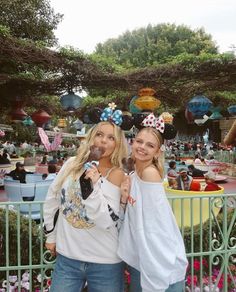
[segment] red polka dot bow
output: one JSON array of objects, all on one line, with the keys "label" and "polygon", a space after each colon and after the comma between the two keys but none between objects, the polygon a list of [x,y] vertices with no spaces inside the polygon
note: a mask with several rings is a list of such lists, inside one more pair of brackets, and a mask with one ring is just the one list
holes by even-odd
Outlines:
[{"label": "red polka dot bow", "polygon": [[151,127],[156,128],[159,132],[163,133],[164,131],[164,121],[161,116],[160,118],[155,117],[153,113],[150,114],[142,121],[142,125],[145,127]]}]

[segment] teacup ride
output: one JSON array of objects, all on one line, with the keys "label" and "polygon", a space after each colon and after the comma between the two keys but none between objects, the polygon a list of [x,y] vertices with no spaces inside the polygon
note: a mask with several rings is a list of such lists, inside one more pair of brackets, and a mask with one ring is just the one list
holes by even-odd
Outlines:
[{"label": "teacup ride", "polygon": [[4,179],[5,175],[9,173],[12,169],[12,165],[10,164],[0,164],[0,186],[3,186],[4,184]]},{"label": "teacup ride", "polygon": [[11,158],[11,161],[12,169],[15,169],[16,163],[19,162],[23,164],[24,164],[26,172],[27,171],[34,172],[35,170],[35,165],[34,158],[31,157],[27,158],[21,157],[17,157],[19,158]]},{"label": "teacup ride", "polygon": [[48,165],[46,164],[42,164],[38,163],[40,164],[36,164],[35,171],[36,173],[43,174],[48,174]]},{"label": "teacup ride", "polygon": [[210,172],[216,173],[215,174],[215,182],[226,182],[227,180],[227,176],[220,174],[227,166],[225,163],[220,162],[216,162],[208,165],[196,164],[194,164],[195,167],[203,171]]},{"label": "teacup ride", "polygon": [[179,227],[188,227],[197,225],[206,222],[209,218],[213,218],[217,216],[220,211],[222,203],[222,200],[220,195],[224,194],[224,188],[220,186],[221,189],[217,191],[211,191],[207,192],[203,191],[187,191],[171,189],[166,181],[164,183],[165,191],[168,199],[169,199],[173,212],[176,218],[177,223]]},{"label": "teacup ride", "polygon": [[12,168],[14,169],[17,162],[21,162],[20,163],[24,164],[24,157],[19,157],[17,158],[12,158],[10,159],[11,161]]}]

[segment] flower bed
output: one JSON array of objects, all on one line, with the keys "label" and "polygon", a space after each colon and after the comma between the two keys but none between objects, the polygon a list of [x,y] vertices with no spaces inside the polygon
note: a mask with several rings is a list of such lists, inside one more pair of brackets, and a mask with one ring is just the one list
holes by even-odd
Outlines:
[{"label": "flower bed", "polygon": [[[192,263],[188,266],[186,280],[186,291],[190,291],[199,292],[203,291],[205,292],[212,291],[219,292],[223,292],[225,277],[223,273],[223,268],[219,265],[209,265],[209,259],[204,257],[199,259],[199,257],[194,259]],[[228,266],[228,272],[226,278],[227,283],[228,287],[228,292],[236,292],[236,285],[235,287],[236,279],[236,265],[232,264]]]},{"label": "flower bed", "polygon": [[36,272],[33,273],[32,280],[32,289],[30,286],[30,275],[29,271],[27,271],[22,274],[20,279],[19,280],[17,275],[13,275],[9,276],[9,281],[6,280],[6,279],[2,281],[2,288],[0,288],[0,292],[10,291],[13,292],[17,292],[18,290],[19,285],[21,287],[20,291],[23,292],[31,291],[34,292],[48,292],[50,288],[51,283],[51,279],[44,279],[42,284],[42,278],[41,274],[37,274]]}]

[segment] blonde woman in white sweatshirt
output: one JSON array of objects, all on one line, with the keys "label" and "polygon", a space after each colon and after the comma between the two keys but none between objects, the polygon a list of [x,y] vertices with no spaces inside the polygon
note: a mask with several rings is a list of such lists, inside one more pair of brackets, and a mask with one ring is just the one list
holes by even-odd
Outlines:
[{"label": "blonde woman in white sweatshirt", "polygon": [[[117,256],[118,238],[118,234],[117,225],[120,207],[120,187],[124,174],[121,168],[122,164],[122,158],[126,156],[127,152],[124,135],[120,127],[110,120],[96,124],[89,132],[85,141],[78,150],[77,156],[71,158],[64,164],[50,188],[48,192],[44,208],[44,220],[47,239],[46,243],[46,247],[53,254],[57,255],[56,263],[52,278],[52,284],[50,292],[77,292],[82,291],[86,281],[88,286],[88,291],[93,292],[123,292],[123,277],[124,273],[122,260]],[[91,179],[93,190],[86,200],[82,198],[80,186],[80,177],[84,170],[84,165],[87,161],[90,153],[91,146],[99,147],[103,149],[103,153],[99,161],[98,166],[90,165],[86,172],[86,179]],[[54,226],[54,216],[58,209],[60,211],[56,225]]]}]

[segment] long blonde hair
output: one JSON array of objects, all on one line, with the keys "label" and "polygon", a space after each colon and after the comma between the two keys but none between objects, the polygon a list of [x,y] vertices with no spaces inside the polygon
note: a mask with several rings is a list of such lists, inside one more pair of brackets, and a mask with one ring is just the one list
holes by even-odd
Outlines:
[{"label": "long blonde hair", "polygon": [[[164,153],[161,151],[158,157],[159,158],[156,158],[154,157],[152,162],[155,167],[156,167],[159,172],[160,175],[163,180],[164,176]],[[154,128],[150,127],[147,127],[143,128],[138,132],[145,131],[149,133],[152,133],[155,137],[158,142],[159,149],[160,149],[164,141],[163,137],[162,136],[159,131]]]},{"label": "long blonde hair", "polygon": [[114,129],[114,136],[116,145],[114,150],[111,156],[111,163],[113,166],[122,167],[122,159],[127,156],[128,151],[127,150],[127,145],[124,134],[121,128],[110,122],[100,122],[91,128],[88,133],[85,140],[77,150],[77,154],[74,160],[70,163],[61,176],[56,186],[56,189],[59,190],[65,180],[68,176],[77,177],[83,170],[83,165],[86,163],[90,153],[90,146],[92,146],[94,142],[94,138],[102,125],[112,125]]}]

